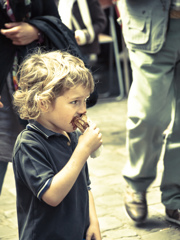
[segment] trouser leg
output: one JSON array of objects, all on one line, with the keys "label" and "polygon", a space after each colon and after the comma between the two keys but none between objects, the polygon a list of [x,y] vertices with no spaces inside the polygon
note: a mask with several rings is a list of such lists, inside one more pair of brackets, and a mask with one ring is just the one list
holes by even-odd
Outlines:
[{"label": "trouser leg", "polygon": [[176,101],[174,101],[174,105],[172,115],[173,118],[169,130],[169,135],[167,132],[166,141],[166,149],[164,157],[164,171],[161,185],[162,197],[162,203],[169,209],[180,209],[180,61],[176,66],[176,79],[175,77],[176,82],[176,86],[175,91]]},{"label": "trouser leg", "polygon": [[[176,47],[180,45],[173,41],[177,40],[176,30],[172,33],[173,29],[170,29],[167,35],[166,41],[161,51],[155,54],[149,54],[138,51],[131,51],[130,56],[133,74],[133,82],[130,91],[128,101],[127,139],[127,146],[129,158],[123,172],[124,177],[132,188],[138,191],[145,191],[155,178],[156,176],[157,163],[160,155],[163,141],[162,134],[168,125],[171,119],[171,110],[174,97],[174,67],[176,64],[178,55]],[[172,28],[175,26],[169,26]]]},{"label": "trouser leg", "polygon": [[2,188],[4,180],[4,179],[6,172],[8,164],[8,162],[6,162],[0,161],[0,195],[1,193]]}]

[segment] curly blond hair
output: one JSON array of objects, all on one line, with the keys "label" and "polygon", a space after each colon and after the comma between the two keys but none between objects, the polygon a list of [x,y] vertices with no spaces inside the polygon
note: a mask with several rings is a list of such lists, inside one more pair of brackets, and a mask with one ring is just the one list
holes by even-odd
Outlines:
[{"label": "curly blond hair", "polygon": [[21,65],[18,72],[19,84],[19,88],[14,94],[14,101],[13,101],[15,108],[19,114],[21,119],[37,119],[41,112],[40,104],[40,100],[42,101],[48,111],[49,105],[58,97],[64,94],[64,92],[80,85],[87,89],[92,93],[94,89],[94,81],[90,70],[85,67],[84,62],[80,59],[66,52],[56,51],[42,53],[39,49],[35,54],[29,55],[25,61]]}]

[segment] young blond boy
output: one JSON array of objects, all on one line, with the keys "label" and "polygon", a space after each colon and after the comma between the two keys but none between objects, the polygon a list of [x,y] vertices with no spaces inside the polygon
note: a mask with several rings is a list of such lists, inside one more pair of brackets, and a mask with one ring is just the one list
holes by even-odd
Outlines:
[{"label": "young blond boy", "polygon": [[13,157],[13,165],[16,183],[17,195],[17,206],[19,237],[20,240],[89,240],[101,240],[99,225],[94,204],[93,197],[90,188],[90,183],[88,171],[87,160],[91,153],[98,149],[102,143],[102,136],[95,124],[90,127],[79,138],[77,131],[74,131],[71,121],[76,116],[80,116],[86,112],[86,101],[94,88],[94,82],[91,74],[82,61],[66,52],[54,51],[55,52],[43,53],[39,52],[30,56],[21,66],[19,72],[19,88],[14,95],[14,104],[21,118],[29,120],[29,123],[24,131],[22,131],[18,137],[14,148]]}]

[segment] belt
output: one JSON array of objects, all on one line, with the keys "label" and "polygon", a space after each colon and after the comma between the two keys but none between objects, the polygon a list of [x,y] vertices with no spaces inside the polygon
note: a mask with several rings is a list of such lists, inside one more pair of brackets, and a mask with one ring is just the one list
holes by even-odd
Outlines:
[{"label": "belt", "polygon": [[180,10],[175,10],[171,9],[170,12],[170,18],[176,19],[180,19]]}]

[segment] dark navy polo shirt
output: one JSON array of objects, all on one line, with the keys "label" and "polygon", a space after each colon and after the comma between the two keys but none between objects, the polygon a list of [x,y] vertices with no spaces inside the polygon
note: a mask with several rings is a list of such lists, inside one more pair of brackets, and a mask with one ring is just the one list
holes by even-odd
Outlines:
[{"label": "dark navy polo shirt", "polygon": [[44,192],[48,189],[55,174],[57,174],[67,163],[76,147],[78,140],[78,132],[68,133],[71,141],[65,136],[61,134],[53,132],[45,128],[37,122],[34,121],[29,123],[24,131],[20,133],[15,144],[13,155],[13,167],[15,176],[17,196],[17,207],[19,234],[19,240],[82,240],[85,236],[86,231],[89,225],[89,202],[88,191],[90,183],[87,162],[84,166],[71,190],[63,200],[57,207],[53,207],[47,204],[41,199]]}]

